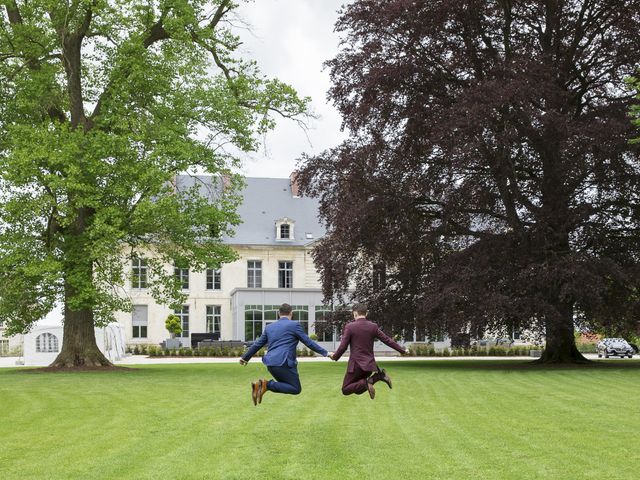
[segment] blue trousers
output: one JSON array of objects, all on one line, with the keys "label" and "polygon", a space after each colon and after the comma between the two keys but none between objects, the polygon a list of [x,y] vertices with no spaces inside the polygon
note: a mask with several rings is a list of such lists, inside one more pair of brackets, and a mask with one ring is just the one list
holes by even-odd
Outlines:
[{"label": "blue trousers", "polygon": [[286,365],[280,366],[267,366],[267,368],[275,380],[270,380],[267,384],[267,389],[273,392],[296,395],[300,393],[302,389],[301,386],[297,366],[290,367]]}]

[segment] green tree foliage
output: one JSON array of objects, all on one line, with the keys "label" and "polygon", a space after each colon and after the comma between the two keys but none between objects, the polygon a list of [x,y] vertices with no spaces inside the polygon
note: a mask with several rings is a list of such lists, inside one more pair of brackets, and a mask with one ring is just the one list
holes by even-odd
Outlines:
[{"label": "green tree foliage", "polygon": [[[234,252],[219,241],[239,220],[235,212],[241,179],[232,173],[237,163],[232,151],[253,151],[261,134],[274,127],[275,116],[296,117],[306,114],[308,99],[301,99],[290,86],[262,75],[255,63],[237,57],[239,40],[230,27],[236,5],[229,0],[174,0],[170,1],[114,0],[2,0],[0,14],[0,229],[0,317],[6,321],[10,333],[24,332],[61,300],[65,307],[65,329],[61,365],[105,364],[93,341],[93,325],[111,321],[114,311],[131,309],[130,301],[118,291],[130,276],[132,258],[147,257],[147,288],[161,303],[176,304],[182,300],[178,285],[162,265],[175,262],[198,271],[234,259]],[[176,174],[197,171],[218,176],[220,185],[208,196],[176,191]]]}]

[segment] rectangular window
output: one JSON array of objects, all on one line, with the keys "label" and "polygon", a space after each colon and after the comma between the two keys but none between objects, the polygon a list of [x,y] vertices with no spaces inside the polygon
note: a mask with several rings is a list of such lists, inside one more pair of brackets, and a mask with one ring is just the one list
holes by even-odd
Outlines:
[{"label": "rectangular window", "polygon": [[327,315],[331,312],[330,308],[326,306],[315,306],[315,330],[318,337],[319,341],[334,341],[334,328],[332,324],[327,323],[326,319]]},{"label": "rectangular window", "polygon": [[181,309],[174,310],[175,315],[176,315],[181,319],[182,332],[179,337],[188,338],[189,336],[189,305],[183,305]]},{"label": "rectangular window", "polygon": [[7,339],[0,339],[0,356],[7,355],[8,355],[9,351],[9,340]]},{"label": "rectangular window", "polygon": [[290,225],[288,224],[282,224],[280,227],[280,238],[283,239],[290,239]]},{"label": "rectangular window", "polygon": [[206,333],[219,333],[221,329],[221,306],[215,305],[206,305]]},{"label": "rectangular window", "polygon": [[278,288],[293,288],[293,261],[279,261],[278,282]]},{"label": "rectangular window", "polygon": [[265,324],[271,323],[279,319],[279,305],[263,305],[263,309]]},{"label": "rectangular window", "polygon": [[176,266],[174,269],[174,274],[181,286],[182,290],[189,290],[189,268],[180,268]]},{"label": "rectangular window", "polygon": [[206,290],[221,290],[221,269],[206,269]]},{"label": "rectangular window", "polygon": [[383,263],[374,264],[372,273],[373,277],[372,279],[373,287],[374,291],[378,291],[384,289],[386,286],[386,265]]},{"label": "rectangular window", "polygon": [[132,318],[132,338],[147,338],[148,320],[148,305],[134,305],[133,309]]},{"label": "rectangular window", "polygon": [[132,259],[132,288],[137,289],[147,288],[147,260],[137,257]]},{"label": "rectangular window", "polygon": [[263,318],[262,305],[247,305],[245,308],[245,341],[254,341],[262,334]]},{"label": "rectangular window", "polygon": [[305,305],[292,305],[292,320],[297,321],[300,323],[304,331],[304,332],[308,334],[309,328],[309,307]]},{"label": "rectangular window", "polygon": [[254,260],[248,260],[248,277],[247,288],[262,288],[262,261]]},{"label": "rectangular window", "polygon": [[513,334],[512,336],[513,340],[521,340],[521,330],[517,327],[513,327]]},{"label": "rectangular window", "polygon": [[134,325],[133,327],[133,331],[132,338],[147,338],[147,327],[146,325],[142,325],[138,326],[139,325]]}]

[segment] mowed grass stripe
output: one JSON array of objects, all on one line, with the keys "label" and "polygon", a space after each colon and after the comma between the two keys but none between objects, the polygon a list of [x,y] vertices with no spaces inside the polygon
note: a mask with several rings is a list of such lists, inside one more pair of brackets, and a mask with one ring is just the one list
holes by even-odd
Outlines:
[{"label": "mowed grass stripe", "polygon": [[314,363],[300,365],[304,392],[298,398],[267,393],[263,404],[254,408],[249,397],[249,382],[267,373],[257,361],[244,368],[237,365],[164,365],[139,367],[132,372],[65,374],[30,374],[0,371],[0,401],[8,415],[0,427],[0,455],[2,478],[284,478],[389,478],[629,478],[639,461],[637,452],[625,439],[606,436],[615,425],[626,435],[639,430],[637,398],[639,369],[614,366],[604,369],[515,369],[513,364],[473,362],[463,364],[436,362],[390,362],[385,365],[394,381],[393,391],[378,383],[376,400],[372,402],[367,395],[343,397],[340,390],[345,364]]}]

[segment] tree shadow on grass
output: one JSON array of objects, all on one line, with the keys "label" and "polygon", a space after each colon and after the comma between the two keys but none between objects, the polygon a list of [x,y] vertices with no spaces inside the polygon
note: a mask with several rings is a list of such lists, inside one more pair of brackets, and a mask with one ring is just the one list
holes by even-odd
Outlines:
[{"label": "tree shadow on grass", "polygon": [[530,360],[436,360],[414,361],[397,361],[385,363],[381,358],[377,362],[390,370],[403,369],[421,369],[438,370],[467,371],[506,371],[529,372],[575,370],[606,370],[610,371],[617,370],[640,370],[640,360],[597,360],[582,364],[543,364]]}]

